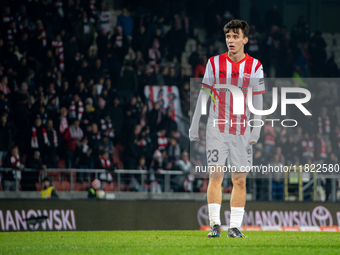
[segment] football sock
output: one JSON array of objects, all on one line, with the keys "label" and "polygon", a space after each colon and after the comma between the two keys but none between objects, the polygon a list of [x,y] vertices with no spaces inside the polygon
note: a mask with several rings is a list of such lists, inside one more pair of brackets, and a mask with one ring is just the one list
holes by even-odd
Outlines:
[{"label": "football sock", "polygon": [[243,220],[244,212],[244,207],[231,207],[230,225],[230,228],[240,228]]},{"label": "football sock", "polygon": [[220,204],[212,203],[213,204],[208,204],[209,215],[210,225],[211,227],[215,225],[221,225],[220,218],[220,210],[221,206]]}]

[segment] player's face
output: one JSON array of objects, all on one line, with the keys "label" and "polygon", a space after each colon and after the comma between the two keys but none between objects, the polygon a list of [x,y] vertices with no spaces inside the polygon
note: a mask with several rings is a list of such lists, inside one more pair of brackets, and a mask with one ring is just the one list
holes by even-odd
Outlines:
[{"label": "player's face", "polygon": [[241,29],[238,29],[237,33],[234,32],[233,29],[230,29],[228,33],[226,33],[226,42],[228,49],[229,52],[235,54],[239,52],[239,51],[243,49],[245,43],[246,44],[248,40],[248,38],[247,37],[243,38],[243,33]]}]

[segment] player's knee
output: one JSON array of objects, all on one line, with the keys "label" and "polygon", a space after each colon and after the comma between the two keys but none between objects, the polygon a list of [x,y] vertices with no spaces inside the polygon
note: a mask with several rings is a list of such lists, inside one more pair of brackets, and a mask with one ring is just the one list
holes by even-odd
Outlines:
[{"label": "player's knee", "polygon": [[239,188],[245,188],[246,184],[246,179],[244,178],[233,178],[232,181],[234,186],[237,186]]},{"label": "player's knee", "polygon": [[223,180],[223,178],[210,178],[209,181],[209,185],[216,187],[221,187]]}]

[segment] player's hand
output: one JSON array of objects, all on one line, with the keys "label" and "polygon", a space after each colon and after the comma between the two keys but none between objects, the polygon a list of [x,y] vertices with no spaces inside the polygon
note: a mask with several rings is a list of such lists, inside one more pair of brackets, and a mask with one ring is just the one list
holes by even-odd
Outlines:
[{"label": "player's hand", "polygon": [[250,146],[251,145],[252,145],[256,144],[259,139],[259,137],[260,135],[256,133],[252,132],[251,133],[248,141]]},{"label": "player's hand", "polygon": [[191,132],[189,128],[189,137],[190,141],[196,141],[199,137],[198,133],[192,132]]},{"label": "player's hand", "polygon": [[195,141],[199,138],[197,137],[189,137],[190,139],[190,141]]}]

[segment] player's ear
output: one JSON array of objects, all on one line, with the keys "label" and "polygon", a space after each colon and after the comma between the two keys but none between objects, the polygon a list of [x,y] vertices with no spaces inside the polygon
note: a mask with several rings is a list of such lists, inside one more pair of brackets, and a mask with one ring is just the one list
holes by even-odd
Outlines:
[{"label": "player's ear", "polygon": [[246,37],[243,39],[243,43],[244,45],[247,44],[247,43],[249,39],[250,38]]}]

